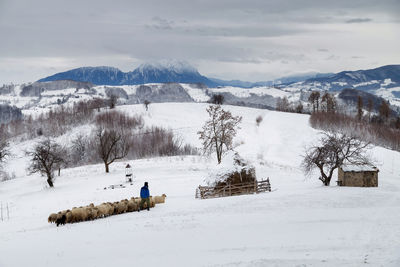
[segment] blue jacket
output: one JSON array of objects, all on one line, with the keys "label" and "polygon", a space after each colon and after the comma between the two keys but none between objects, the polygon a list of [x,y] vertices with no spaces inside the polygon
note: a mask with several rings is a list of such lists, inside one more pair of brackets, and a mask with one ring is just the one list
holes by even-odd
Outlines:
[{"label": "blue jacket", "polygon": [[140,197],[143,198],[148,198],[150,195],[148,187],[144,186],[141,188],[140,195]]}]

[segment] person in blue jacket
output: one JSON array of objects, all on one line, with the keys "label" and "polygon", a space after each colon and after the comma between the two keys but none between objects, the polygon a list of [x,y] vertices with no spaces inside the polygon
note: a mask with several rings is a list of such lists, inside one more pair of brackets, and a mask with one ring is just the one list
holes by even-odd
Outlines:
[{"label": "person in blue jacket", "polygon": [[139,211],[143,209],[143,206],[146,201],[147,204],[147,209],[149,212],[150,204],[150,194],[148,186],[148,182],[145,182],[143,187],[141,188],[140,195],[141,199]]}]

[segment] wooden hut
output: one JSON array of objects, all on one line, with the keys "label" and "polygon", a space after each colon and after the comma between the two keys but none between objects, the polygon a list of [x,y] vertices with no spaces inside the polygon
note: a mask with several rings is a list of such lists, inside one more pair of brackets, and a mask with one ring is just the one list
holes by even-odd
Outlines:
[{"label": "wooden hut", "polygon": [[352,165],[342,165],[338,170],[338,179],[337,184],[340,186],[368,187],[378,187],[378,175],[379,169],[373,166],[363,165],[358,166]]}]

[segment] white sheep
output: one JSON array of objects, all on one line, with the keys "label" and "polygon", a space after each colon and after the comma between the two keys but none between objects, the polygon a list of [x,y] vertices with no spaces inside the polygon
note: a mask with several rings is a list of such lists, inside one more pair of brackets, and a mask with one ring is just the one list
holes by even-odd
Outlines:
[{"label": "white sheep", "polygon": [[165,200],[166,196],[167,195],[163,194],[160,196],[154,196],[153,198],[155,202],[155,204],[165,203]]}]

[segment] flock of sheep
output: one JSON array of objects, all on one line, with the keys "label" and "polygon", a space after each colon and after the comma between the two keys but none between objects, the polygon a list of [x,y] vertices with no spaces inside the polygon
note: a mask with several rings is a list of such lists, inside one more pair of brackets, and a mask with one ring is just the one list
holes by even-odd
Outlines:
[{"label": "flock of sheep", "polygon": [[[75,207],[70,210],[66,210],[55,213],[50,214],[48,218],[48,223],[56,223],[58,227],[60,224],[63,225],[66,223],[73,223],[97,219],[119,214],[127,212],[139,211],[140,207],[141,198],[137,197],[137,198],[132,197],[130,200],[126,199],[119,201],[111,203],[112,202],[106,202],[96,206],[92,202],[90,205],[83,207]],[[150,196],[150,207],[148,208],[152,208],[157,204],[165,202],[166,195],[164,194],[161,196]],[[145,201],[143,208],[147,208],[147,204]]]}]

